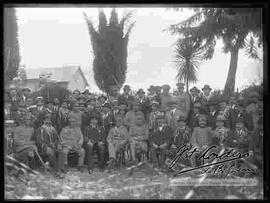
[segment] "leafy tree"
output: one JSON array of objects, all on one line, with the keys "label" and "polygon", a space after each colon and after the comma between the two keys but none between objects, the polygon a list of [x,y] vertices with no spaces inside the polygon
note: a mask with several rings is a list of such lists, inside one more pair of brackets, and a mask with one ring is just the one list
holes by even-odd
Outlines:
[{"label": "leafy tree", "polygon": [[[231,57],[229,70],[223,93],[225,96],[229,96],[234,91],[235,85],[235,81],[237,66],[239,49],[245,49],[247,55],[252,58],[259,59],[256,45],[261,48],[262,40],[262,8],[229,8],[231,9],[223,8],[197,8],[192,10],[196,13],[182,22],[175,25],[171,25],[168,30],[173,34],[180,34],[180,36],[186,36],[191,38],[198,43],[200,43],[202,48],[211,53],[214,50],[217,39],[222,39],[224,45],[223,50],[226,53],[230,53]],[[213,54],[210,55],[212,58]]]},{"label": "leafy tree", "polygon": [[208,53],[201,49],[200,44],[196,42],[194,42],[189,38],[185,38],[181,39],[181,38],[176,42],[176,47],[174,51],[175,55],[173,56],[175,57],[178,70],[177,78],[179,82],[180,81],[183,80],[186,84],[186,90],[188,93],[189,87],[189,83],[194,83],[198,81],[196,74],[196,72],[199,67],[200,62],[205,59],[209,58]]},{"label": "leafy tree", "polygon": [[[87,24],[91,40],[94,57],[93,66],[94,78],[97,85],[101,90],[109,94],[111,91],[111,86],[116,86],[120,89],[124,83],[126,78],[127,64],[128,46],[128,42],[131,31],[135,24],[135,22],[129,22],[132,16],[132,12],[129,12],[123,16],[119,21],[118,19],[118,15],[115,9],[112,9],[110,19],[108,24],[107,19],[103,10],[101,8],[99,11],[99,24],[97,29],[94,28],[93,22],[89,19],[85,13],[84,14]],[[124,33],[125,29],[127,31]]]},{"label": "leafy tree", "polygon": [[19,48],[18,35],[18,28],[16,16],[16,12],[15,8],[11,7],[7,7],[5,8],[4,9],[4,68],[5,72],[4,73],[5,75],[4,80],[5,78],[5,83],[9,83],[17,74],[17,70],[19,66],[20,60]]}]

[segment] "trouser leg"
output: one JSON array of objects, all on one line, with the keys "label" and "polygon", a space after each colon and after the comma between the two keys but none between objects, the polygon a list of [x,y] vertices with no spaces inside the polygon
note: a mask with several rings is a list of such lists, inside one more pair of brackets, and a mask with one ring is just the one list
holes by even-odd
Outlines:
[{"label": "trouser leg", "polygon": [[116,148],[115,150],[116,147],[117,146],[111,143],[108,144],[109,158],[113,158],[116,159]]},{"label": "trouser leg", "polygon": [[87,145],[87,164],[89,169],[92,169],[93,167],[93,161],[94,163],[93,156],[94,156],[93,149],[93,145]]},{"label": "trouser leg", "polygon": [[84,165],[85,151],[83,148],[80,148],[79,152],[78,150],[79,155],[78,166],[83,166]]},{"label": "trouser leg", "polygon": [[157,156],[157,150],[155,148],[151,148],[150,153],[151,159],[153,164],[157,164],[158,161]]},{"label": "trouser leg", "polygon": [[64,148],[63,151],[63,159],[64,165],[68,165],[68,154],[70,150],[68,148]]},{"label": "trouser leg", "polygon": [[99,167],[102,169],[104,169],[105,165],[105,146],[103,145],[99,145],[98,148],[99,162]]}]

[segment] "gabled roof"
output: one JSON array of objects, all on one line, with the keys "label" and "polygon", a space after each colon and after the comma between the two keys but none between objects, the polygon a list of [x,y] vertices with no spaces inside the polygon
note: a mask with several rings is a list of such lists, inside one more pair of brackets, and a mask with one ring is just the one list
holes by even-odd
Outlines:
[{"label": "gabled roof", "polygon": [[39,79],[39,75],[42,73],[46,72],[50,72],[51,74],[51,78],[49,79],[59,82],[69,82],[72,78],[75,73],[79,70],[81,73],[86,85],[88,85],[88,83],[86,79],[84,74],[81,69],[80,66],[64,66],[66,67],[49,68],[45,68],[29,69],[25,69],[26,71],[27,79]]}]

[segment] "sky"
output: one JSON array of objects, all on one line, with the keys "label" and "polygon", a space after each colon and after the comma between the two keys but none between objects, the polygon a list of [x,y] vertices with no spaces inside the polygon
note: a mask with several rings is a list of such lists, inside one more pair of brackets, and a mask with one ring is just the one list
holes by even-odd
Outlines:
[{"label": "sky", "polygon": [[[16,9],[19,28],[19,36],[20,52],[22,59],[21,63],[27,68],[56,67],[61,67],[65,65],[81,65],[92,91],[98,91],[93,78],[92,66],[93,58],[91,42],[86,24],[82,12],[86,13],[96,26],[98,25],[98,8],[74,7],[52,8],[39,7],[33,8],[21,7]],[[192,11],[186,8],[182,11],[177,11],[162,7],[133,7],[129,8],[117,8],[120,18],[125,11],[133,10],[133,20],[137,22],[131,33],[128,48],[128,68],[126,78],[126,84],[130,85],[133,89],[143,88],[145,90],[151,85],[159,85],[168,84],[175,89],[177,70],[173,57],[174,45],[178,36],[173,36],[163,30],[169,26],[182,21],[192,15]],[[213,58],[211,60],[202,62],[197,72],[198,80],[197,84],[190,84],[190,87],[196,86],[201,89],[204,84],[208,84],[214,89],[223,89],[225,84],[230,62],[230,55],[222,53],[222,42],[218,41]],[[246,85],[259,80],[262,76],[263,72],[262,61],[250,59],[246,56],[244,51],[240,51],[236,79],[236,87],[240,90]],[[107,18],[110,16],[111,8],[104,8]],[[262,50],[258,50],[262,60]]]}]

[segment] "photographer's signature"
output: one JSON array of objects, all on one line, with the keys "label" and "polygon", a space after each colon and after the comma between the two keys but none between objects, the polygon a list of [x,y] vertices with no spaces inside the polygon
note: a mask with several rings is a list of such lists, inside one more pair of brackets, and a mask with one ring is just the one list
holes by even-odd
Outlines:
[{"label": "photographer's signature", "polygon": [[198,161],[203,161],[207,163],[200,166],[194,167],[190,169],[179,171],[178,174],[181,174],[195,170],[200,169],[202,170],[201,173],[206,173],[214,175],[220,175],[224,174],[226,175],[234,173],[245,173],[256,174],[258,170],[249,168],[242,168],[237,164],[236,160],[244,160],[251,155],[247,152],[242,154],[233,149],[228,150],[221,153],[217,151],[218,147],[214,145],[206,148],[200,151],[197,147],[194,148],[189,145],[183,145],[177,150],[176,155],[171,162],[169,166],[169,170],[170,169],[174,168],[181,158],[188,159],[188,160],[192,159],[196,159]]}]

